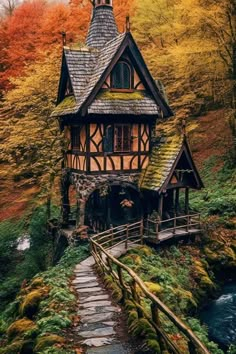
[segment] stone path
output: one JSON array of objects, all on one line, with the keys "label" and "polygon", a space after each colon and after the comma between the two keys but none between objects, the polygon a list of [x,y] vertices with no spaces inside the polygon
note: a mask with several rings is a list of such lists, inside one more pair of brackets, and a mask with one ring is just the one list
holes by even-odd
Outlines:
[{"label": "stone path", "polygon": [[[81,339],[80,344],[86,348],[86,353],[91,354],[133,354],[134,352],[131,348],[130,344],[126,342],[127,335],[127,331],[124,324],[121,323],[121,310],[119,306],[113,303],[107,290],[100,281],[93,268],[94,264],[93,256],[89,258],[77,265],[75,269],[75,278],[73,281],[73,285],[78,295],[78,314],[80,318],[80,322],[79,326],[76,330],[78,335]],[[121,246],[112,251],[113,255],[118,257],[125,252],[124,246]]]}]

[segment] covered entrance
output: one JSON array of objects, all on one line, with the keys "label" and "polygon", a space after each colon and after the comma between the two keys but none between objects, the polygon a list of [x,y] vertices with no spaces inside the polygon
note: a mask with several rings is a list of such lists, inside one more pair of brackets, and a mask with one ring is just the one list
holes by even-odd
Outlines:
[{"label": "covered entrance", "polygon": [[142,205],[139,192],[136,187],[130,184],[114,184],[105,188],[97,189],[91,194],[86,204],[85,213],[85,224],[95,231],[104,231],[112,226],[114,227],[128,223],[132,223],[141,219],[143,215]]}]

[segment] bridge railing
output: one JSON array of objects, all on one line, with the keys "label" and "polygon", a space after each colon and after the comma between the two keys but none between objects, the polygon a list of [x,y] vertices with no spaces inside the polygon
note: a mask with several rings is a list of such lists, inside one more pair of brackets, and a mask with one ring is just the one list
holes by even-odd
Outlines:
[{"label": "bridge railing", "polygon": [[[182,354],[186,353],[193,354],[211,354],[205,346],[189,328],[156,296],[150,292],[144,283],[134,271],[118,260],[112,255],[110,250],[115,246],[124,244],[124,249],[129,247],[133,243],[143,243],[143,222],[141,221],[136,223],[119,227],[105,231],[94,236],[90,239],[91,245],[91,251],[97,265],[104,273],[112,276],[113,280],[120,289],[122,294],[122,301],[124,304],[127,300],[131,300],[136,308],[137,312],[139,318],[145,318],[152,326],[155,330],[162,351],[167,350],[171,353],[176,354]],[[170,322],[174,325],[184,341],[186,347],[183,352],[183,347],[179,348],[164,329],[162,324],[163,316],[166,316]],[[144,299],[149,300],[144,303]]]}]

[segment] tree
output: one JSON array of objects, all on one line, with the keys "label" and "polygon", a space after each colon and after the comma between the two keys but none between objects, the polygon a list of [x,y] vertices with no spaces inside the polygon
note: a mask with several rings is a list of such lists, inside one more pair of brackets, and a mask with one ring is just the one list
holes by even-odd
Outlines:
[{"label": "tree", "polygon": [[6,16],[10,16],[12,15],[14,10],[19,3],[19,1],[17,0],[3,0],[1,6],[1,7],[3,11]]},{"label": "tree", "polygon": [[26,178],[28,183],[36,183],[40,185],[41,189],[41,196],[46,197],[48,208],[48,218],[50,215],[50,205],[53,186],[55,178],[59,175],[61,167],[62,156],[61,135],[59,130],[58,123],[55,119],[49,116],[55,104],[59,73],[60,61],[57,54],[53,53],[49,57],[40,60],[28,67],[28,75],[13,80],[15,88],[5,96],[4,109],[8,109],[8,115],[10,118],[5,122],[4,131],[5,138],[2,144],[2,152],[1,159],[6,160],[11,164],[14,174],[14,178]]}]

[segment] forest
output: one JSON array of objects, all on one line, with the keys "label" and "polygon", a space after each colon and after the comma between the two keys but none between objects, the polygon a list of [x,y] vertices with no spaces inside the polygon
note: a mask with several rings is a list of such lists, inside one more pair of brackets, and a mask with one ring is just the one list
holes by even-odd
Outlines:
[{"label": "forest", "polygon": [[[51,114],[56,104],[64,37],[68,46],[83,44],[87,33],[91,14],[91,2],[87,0],[71,0],[67,3],[58,1],[40,0],[2,0],[0,11],[0,234],[0,354],[26,353],[59,354],[81,353],[72,340],[66,341],[70,328],[79,321],[75,313],[76,298],[69,284],[75,264],[88,256],[88,245],[78,248],[68,247],[59,262],[55,258],[54,240],[47,230],[48,220],[60,219],[60,180],[65,142],[57,121]],[[174,128],[180,129],[182,120],[186,121],[187,134],[194,158],[203,180],[205,188],[192,194],[190,198],[191,207],[202,214],[205,233],[205,244],[183,247],[174,246],[171,251],[163,250],[155,256],[156,251],[146,248],[124,256],[124,262],[138,273],[149,285],[157,295],[184,319],[207,346],[212,354],[236,353],[235,341],[223,349],[209,337],[206,328],[195,318],[197,308],[216,296],[224,282],[224,271],[235,284],[236,250],[236,19],[236,0],[114,0],[114,13],[120,32],[125,31],[125,19],[129,15],[131,32],[139,47],[153,77],[161,80],[174,115],[168,122],[156,128],[167,133]],[[17,250],[18,242],[27,237],[31,247],[22,253]],[[175,274],[179,260],[184,263],[182,273]],[[157,353],[152,341],[149,349]],[[178,341],[178,335],[172,332],[173,340]],[[34,297],[30,305],[29,295],[33,293]],[[178,291],[169,293],[170,288]]]}]

